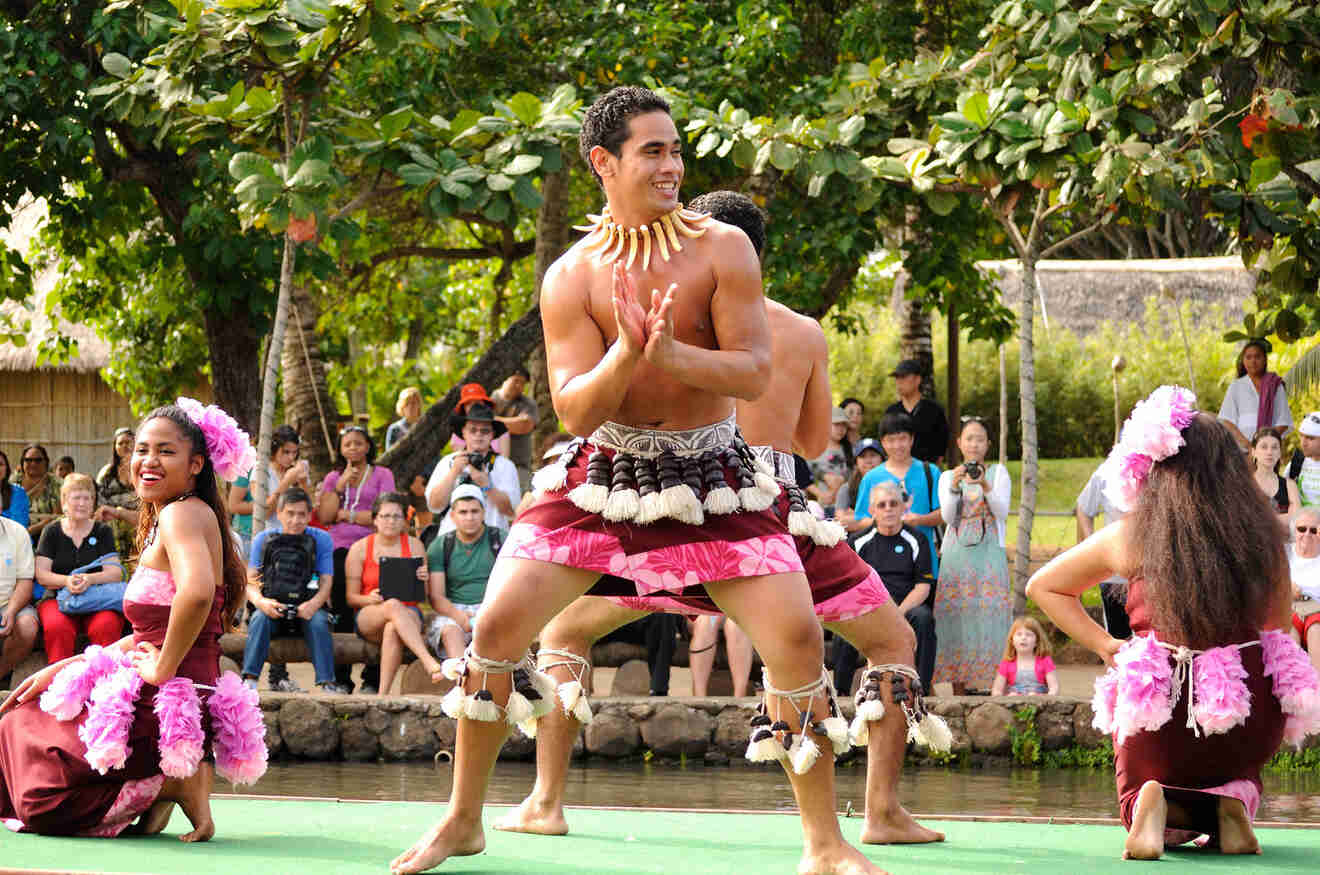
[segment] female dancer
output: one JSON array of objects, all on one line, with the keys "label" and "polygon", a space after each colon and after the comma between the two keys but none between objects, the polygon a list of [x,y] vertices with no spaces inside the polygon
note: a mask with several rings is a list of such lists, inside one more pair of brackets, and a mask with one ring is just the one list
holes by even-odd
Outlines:
[{"label": "female dancer", "polygon": [[[180,397],[178,404],[155,409],[137,431],[131,470],[142,508],[138,532],[141,560],[123,601],[134,634],[106,648],[95,647],[43,669],[20,685],[0,707],[0,819],[10,829],[54,835],[117,836],[141,816],[133,831],[155,833],[165,828],[174,803],[179,803],[194,827],[182,841],[205,841],[215,833],[208,800],[213,774],[211,764],[201,762],[206,735],[211,734],[216,771],[248,784],[265,771],[264,727],[254,694],[231,672],[218,679],[219,637],[242,603],[245,579],[243,564],[233,544],[215,476],[233,477],[251,467],[254,457],[247,437],[222,410]],[[210,714],[208,733],[196,689],[202,689]]]},{"label": "female dancer", "polygon": [[[1320,723],[1320,687],[1306,657],[1287,636],[1291,590],[1281,534],[1264,494],[1254,485],[1243,456],[1225,425],[1193,409],[1194,396],[1182,388],[1165,386],[1136,407],[1105,467],[1111,501],[1130,513],[1049,563],[1032,577],[1027,592],[1064,632],[1101,656],[1112,670],[1096,684],[1096,726],[1113,731],[1121,820],[1128,830],[1124,857],[1158,859],[1166,845],[1207,833],[1224,853],[1260,853],[1251,823],[1261,795],[1260,770],[1285,738],[1297,743]],[[1115,573],[1129,578],[1127,602],[1134,637],[1128,644],[1111,637],[1082,609],[1079,594]]]}]

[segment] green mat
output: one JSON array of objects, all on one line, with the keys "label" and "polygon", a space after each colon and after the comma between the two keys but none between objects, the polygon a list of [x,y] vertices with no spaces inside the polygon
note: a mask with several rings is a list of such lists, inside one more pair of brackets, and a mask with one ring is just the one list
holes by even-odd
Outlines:
[{"label": "green mat", "polygon": [[[189,827],[178,811],[164,834],[153,838],[63,839],[5,833],[0,840],[0,865],[7,871],[27,869],[149,873],[350,873],[387,871],[387,863],[444,813],[444,805],[420,803],[366,803],[218,798],[212,801],[219,834],[208,845],[184,845],[175,838]],[[793,873],[800,851],[800,830],[795,817],[779,814],[573,809],[568,812],[572,835],[552,838],[488,831],[486,853],[448,861],[437,871],[459,873],[614,875],[626,873],[703,874]],[[1316,872],[1320,830],[1263,829],[1258,832],[1266,854],[1261,857],[1230,857],[1193,849],[1171,851],[1156,867],[1119,861],[1123,832],[1118,826],[926,821],[948,835],[944,844],[900,847],[863,846],[866,855],[892,873],[1131,873],[1135,871],[1178,872]],[[842,819],[844,835],[855,843],[861,830],[860,818]],[[490,807],[487,824],[508,809]]]}]

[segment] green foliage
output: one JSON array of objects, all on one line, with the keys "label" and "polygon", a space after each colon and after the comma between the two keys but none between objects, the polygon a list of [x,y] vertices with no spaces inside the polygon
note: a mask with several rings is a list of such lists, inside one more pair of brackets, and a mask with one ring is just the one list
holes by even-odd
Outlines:
[{"label": "green foliage", "polygon": [[1011,742],[1011,755],[1014,762],[1020,765],[1036,765],[1041,761],[1042,747],[1041,739],[1035,728],[1035,720],[1038,710],[1033,704],[1015,710],[1013,723],[1009,727]]},{"label": "green foliage", "polygon": [[1087,747],[1076,745],[1071,745],[1057,750],[1045,751],[1041,760],[1041,765],[1048,769],[1079,768],[1112,770],[1114,763],[1114,752],[1111,746]]},{"label": "green foliage", "polygon": [[1320,766],[1320,748],[1308,747],[1300,750],[1281,749],[1273,756],[1265,766],[1265,770],[1279,773],[1302,772],[1314,773]]}]

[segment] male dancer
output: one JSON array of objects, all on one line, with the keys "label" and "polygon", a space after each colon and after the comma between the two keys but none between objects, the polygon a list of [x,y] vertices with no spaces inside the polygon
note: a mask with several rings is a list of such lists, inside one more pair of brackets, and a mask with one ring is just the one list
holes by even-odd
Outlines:
[{"label": "male dancer", "polygon": [[[766,298],[775,366],[767,392],[755,401],[739,400],[736,405],[739,428],[754,448],[773,447],[781,479],[793,478],[791,451],[795,445],[810,458],[822,453],[827,442],[832,405],[826,340],[818,322]],[[821,621],[864,653],[871,665],[912,665],[916,637],[869,566],[844,541],[827,550],[801,536],[797,539]],[[866,817],[861,839],[865,844],[942,842],[943,835],[920,825],[898,803],[897,790],[904,752],[906,723],[900,706],[892,706],[892,680],[880,684],[887,705],[882,718],[868,726]],[[563,810],[563,796],[573,745],[582,724],[560,708],[540,719],[537,730],[537,781],[530,795],[495,827],[503,830],[558,836],[569,832]],[[660,606],[588,596],[578,600],[552,620],[540,637],[543,651],[585,656],[600,637]],[[765,240],[764,217],[749,197],[733,192],[712,192],[692,200],[690,208],[744,230],[759,255]],[[542,664],[565,658],[553,655]]]},{"label": "male dancer", "polygon": [[[462,683],[445,701],[459,717],[453,789],[446,817],[392,863],[394,872],[420,872],[451,856],[480,853],[486,845],[480,819],[490,771],[513,723],[525,721],[552,693],[526,667],[527,648],[549,619],[607,575],[628,587],[603,594],[645,596],[666,591],[705,600],[739,621],[763,657],[771,684],[766,707],[793,733],[795,750],[807,750],[806,738],[829,747],[813,725],[828,716],[822,674],[823,643],[799,560],[783,522],[767,509],[778,491],[772,480],[755,474],[733,426],[733,398],[757,398],[769,382],[771,348],[755,252],[739,230],[682,211],[677,192],[683,176],[681,140],[664,100],[643,88],[616,88],[588,108],[582,127],[580,152],[606,191],[607,207],[593,229],[552,266],[544,282],[541,304],[552,395],[560,420],[570,432],[591,437],[572,446],[559,461],[564,480],[519,516],[493,572],[482,617],[459,673]],[[881,871],[843,840],[835,813],[832,756],[789,776],[802,818],[805,845],[799,872],[873,873]],[[650,292],[648,310],[635,289],[669,290]],[[788,731],[780,729],[767,742],[786,743]]]}]

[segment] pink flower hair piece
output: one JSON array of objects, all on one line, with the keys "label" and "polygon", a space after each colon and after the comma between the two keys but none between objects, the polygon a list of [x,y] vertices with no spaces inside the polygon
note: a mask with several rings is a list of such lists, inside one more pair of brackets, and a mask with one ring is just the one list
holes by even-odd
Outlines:
[{"label": "pink flower hair piece", "polygon": [[252,784],[266,772],[268,753],[265,742],[265,728],[256,691],[247,688],[235,672],[226,672],[218,680],[215,691],[208,699],[208,709],[212,717],[213,743],[217,774],[235,784]]},{"label": "pink flower hair piece", "polygon": [[91,692],[88,716],[78,728],[78,735],[86,747],[85,760],[102,775],[113,769],[122,768],[131,752],[128,739],[135,714],[135,707],[143,682],[141,675],[125,659],[121,665],[98,680]]},{"label": "pink flower hair piece", "polygon": [[1285,723],[1284,740],[1298,746],[1306,736],[1320,731],[1320,681],[1306,654],[1287,634],[1277,630],[1266,630],[1260,635],[1264,659],[1264,673],[1273,678],[1272,689],[1284,712],[1289,715]]},{"label": "pink flower hair piece", "polygon": [[249,472],[255,464],[257,457],[248,434],[240,428],[235,420],[216,405],[203,405],[194,399],[181,396],[175,402],[202,431],[205,437],[208,455],[216,472],[221,478],[231,481]]},{"label": "pink flower hair piece", "polygon": [[191,681],[183,677],[174,677],[161,686],[154,699],[154,709],[159,725],[160,766],[165,775],[180,779],[190,777],[195,773],[203,755],[205,738],[202,723],[201,704]]},{"label": "pink flower hair piece", "polygon": [[1195,395],[1181,386],[1166,385],[1158,388],[1136,406],[1122,429],[1119,442],[1115,445],[1103,466],[1107,497],[1121,510],[1129,511],[1134,507],[1144,484],[1154,464],[1174,455],[1186,444],[1181,432],[1196,418]]},{"label": "pink flower hair piece", "polygon": [[1244,723],[1250,711],[1250,693],[1245,683],[1248,673],[1243,666],[1239,649],[1235,647],[1221,647],[1207,650],[1193,660],[1195,700],[1192,706],[1195,719],[1207,734],[1225,733]]},{"label": "pink flower hair piece", "polygon": [[1092,724],[1094,728],[1108,735],[1114,731],[1115,712],[1118,690],[1118,674],[1116,670],[1111,669],[1095,680],[1095,688],[1092,704],[1094,714]]},{"label": "pink flower hair piece", "polygon": [[103,676],[119,667],[121,663],[117,657],[118,651],[91,644],[84,652],[82,659],[67,666],[58,673],[48,688],[41,694],[39,702],[41,709],[62,721],[72,720],[81,713],[88,700],[95,685]]},{"label": "pink flower hair piece", "polygon": [[1159,729],[1172,716],[1171,682],[1172,668],[1168,652],[1159,645],[1153,633],[1143,636],[1134,636],[1115,656],[1118,689],[1114,710],[1114,725],[1119,743],[1139,731]]}]

